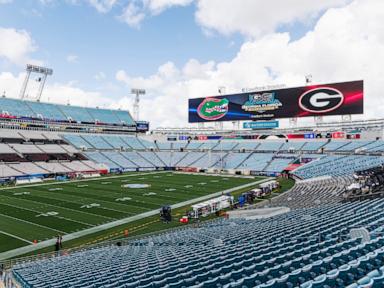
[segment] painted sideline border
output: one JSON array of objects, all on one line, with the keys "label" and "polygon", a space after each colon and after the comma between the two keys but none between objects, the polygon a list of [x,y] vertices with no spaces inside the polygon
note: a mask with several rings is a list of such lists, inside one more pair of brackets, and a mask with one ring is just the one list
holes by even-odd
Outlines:
[{"label": "painted sideline border", "polygon": [[[114,221],[97,226],[93,227],[69,234],[63,235],[63,241],[67,241],[72,240],[88,235],[95,233],[128,223],[145,218],[159,214],[159,209],[150,211]],[[171,205],[171,208],[174,209],[200,202],[219,196],[223,194],[229,193],[245,188],[266,182],[271,180],[275,178],[268,177],[264,179],[228,189],[217,192],[207,195],[192,199]],[[46,240],[33,245],[26,246],[0,253],[0,261],[26,254],[33,251],[52,246],[56,243],[56,239]]]}]

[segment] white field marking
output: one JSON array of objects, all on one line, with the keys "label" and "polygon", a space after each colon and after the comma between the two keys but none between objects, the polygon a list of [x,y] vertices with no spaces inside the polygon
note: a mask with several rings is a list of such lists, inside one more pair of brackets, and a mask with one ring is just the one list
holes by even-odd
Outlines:
[{"label": "white field marking", "polygon": [[32,193],[28,192],[17,192],[12,194],[15,196],[29,195]]},{"label": "white field marking", "polygon": [[[46,206],[47,207],[52,207],[67,210],[78,213],[83,214],[87,214],[87,215],[95,217],[96,216],[113,220],[114,220],[118,219],[116,218],[105,216],[99,215],[87,212],[74,209],[65,207],[59,206],[54,205],[36,201],[28,199],[23,198],[18,200],[18,201],[22,200],[23,201],[30,202]],[[0,195],[0,199],[2,197],[9,198],[10,200],[14,200],[14,198],[9,196],[4,195]],[[19,208],[21,207],[19,206],[14,206]],[[7,204],[5,205],[9,205],[11,204]],[[69,201],[64,201],[67,202]],[[49,199],[51,199],[50,197]],[[71,203],[73,203],[72,201]]]},{"label": "white field marking", "polygon": [[39,214],[34,217],[46,217],[55,216],[59,215],[59,213],[55,211],[50,211],[48,212]]},{"label": "white field marking", "polygon": [[77,185],[77,188],[82,188],[90,186],[87,184],[80,184],[82,185]]},{"label": "white field marking", "polygon": [[[48,197],[50,196],[43,195],[44,198],[46,198],[68,203],[75,204],[83,204],[85,203],[81,203],[73,202],[77,200],[70,199],[70,198],[66,200],[60,199],[53,197]],[[131,206],[133,205],[127,205],[111,202],[103,200],[98,200],[96,201],[113,205],[123,205],[121,208],[127,209],[127,206]],[[104,207],[100,207],[100,209],[108,210],[126,214],[128,212],[125,210],[120,210],[112,208]],[[92,201],[92,199],[90,198],[86,198],[74,195],[68,195],[73,197],[80,198],[76,201]],[[134,207],[139,209],[148,210],[148,209],[138,206],[134,206]],[[122,194],[120,193],[114,193],[120,195]],[[45,193],[49,193],[47,192],[42,192]]]},{"label": "white field marking", "polygon": [[36,226],[49,230],[57,232],[64,234],[68,233],[57,229],[56,229],[45,226],[35,223],[25,220],[10,216],[0,213],[0,216],[8,218],[22,222],[27,223],[27,224]]},{"label": "white field marking", "polygon": [[117,201],[123,201],[121,202],[132,200],[132,198],[128,197],[121,197],[123,198],[118,198],[114,200]]},{"label": "white field marking", "polygon": [[[57,217],[55,218],[67,220],[73,222],[74,222],[88,226],[95,226],[95,225],[87,223],[69,218],[63,217],[64,216],[59,216],[58,217],[59,213],[55,211],[47,212],[44,213],[44,212],[28,208],[26,208],[10,204],[6,204],[6,203],[2,205],[4,205],[20,209],[33,212],[36,213],[41,213],[40,215],[36,215],[36,217],[45,216],[43,217],[53,216]],[[55,213],[57,214],[52,214]],[[57,208],[59,208],[58,206]],[[48,215],[45,215],[46,214]]]},{"label": "white field marking", "polygon": [[102,206],[98,203],[93,203],[89,204],[85,204],[80,207],[80,208],[84,208],[88,209],[97,207],[101,207]]},{"label": "white field marking", "polygon": [[49,188],[48,191],[61,191],[64,189],[62,188]]},{"label": "white field marking", "polygon": [[101,182],[101,185],[107,185],[113,183],[111,182]]},{"label": "white field marking", "polygon": [[164,190],[167,192],[176,191],[176,189],[174,188],[169,188]]},{"label": "white field marking", "polygon": [[158,194],[154,192],[150,192],[142,194],[144,196],[153,196]]},{"label": "white field marking", "polygon": [[192,185],[186,185],[183,187],[188,188],[192,188],[194,186]]},{"label": "white field marking", "polygon": [[0,230],[0,234],[3,234],[19,240],[20,240],[29,244],[33,244],[34,243],[28,240],[12,234]]},{"label": "white field marking", "polygon": [[148,188],[152,186],[149,184],[125,184],[120,187],[124,188],[139,189]]},{"label": "white field marking", "polygon": [[200,183],[197,184],[199,185],[206,185],[208,183],[204,182],[200,182]]},{"label": "white field marking", "polygon": [[[218,180],[211,180],[210,182],[214,183],[218,183],[220,181]],[[224,179],[223,178],[223,180],[224,180]]]},{"label": "white field marking", "polygon": [[[122,225],[151,216],[158,215],[158,209],[154,209],[143,213],[134,215],[129,217],[106,223],[79,231],[64,235],[63,237],[63,241],[68,241],[76,239],[81,237],[99,232],[108,229]],[[271,180],[276,178],[269,177],[260,180],[245,184],[221,191],[215,193],[202,196],[192,199],[181,202],[171,205],[171,209],[175,209],[197,203],[220,196],[220,195],[233,192],[238,190],[260,184]],[[0,254],[0,260],[3,260],[11,258],[54,245],[56,241],[56,237],[52,239],[40,242],[34,245],[29,245],[1,253]],[[43,228],[49,229],[51,228],[44,227]]]},{"label": "white field marking", "polygon": [[[24,188],[30,187],[56,185],[62,185],[75,183],[80,182],[95,181],[99,181],[103,179],[99,178],[93,178],[91,179],[86,179],[76,180],[61,182],[46,183],[34,184],[24,185],[16,187],[10,187],[0,188],[0,192],[3,190],[8,190]],[[135,174],[121,175],[115,176],[103,177],[105,180],[110,179],[141,176],[144,175],[148,175],[164,173],[169,173],[169,171],[158,171],[154,172],[151,172]]]}]

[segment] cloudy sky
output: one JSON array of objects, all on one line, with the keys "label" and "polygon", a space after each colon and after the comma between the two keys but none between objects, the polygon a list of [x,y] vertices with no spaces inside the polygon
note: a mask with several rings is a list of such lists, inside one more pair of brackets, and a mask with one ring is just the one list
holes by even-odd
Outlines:
[{"label": "cloudy sky", "polygon": [[[24,75],[25,63],[33,63],[54,68],[54,75],[50,78],[42,100],[58,103],[118,108],[131,110],[133,97],[129,94],[131,87],[147,89],[147,94],[141,100],[141,119],[150,121],[152,127],[187,127],[187,99],[217,94],[218,86],[225,86],[228,93],[239,91],[243,88],[276,84],[291,86],[304,84],[304,76],[312,73],[314,82],[321,83],[365,79],[365,118],[384,117],[384,98],[381,87],[384,77],[384,0],[324,0],[318,1],[296,0],[60,0],[0,0],[0,92],[17,99]],[[27,97],[33,100],[37,83],[32,81]]]}]

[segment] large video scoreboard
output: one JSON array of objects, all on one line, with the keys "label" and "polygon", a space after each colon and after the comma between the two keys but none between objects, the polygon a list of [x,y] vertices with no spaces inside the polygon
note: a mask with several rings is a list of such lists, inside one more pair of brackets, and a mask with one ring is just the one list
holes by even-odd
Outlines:
[{"label": "large video scoreboard", "polygon": [[189,123],[216,121],[263,120],[269,120],[283,118],[341,115],[363,114],[363,100],[364,96],[363,85],[363,80],[355,81],[307,86],[255,92],[200,98],[189,99]]}]

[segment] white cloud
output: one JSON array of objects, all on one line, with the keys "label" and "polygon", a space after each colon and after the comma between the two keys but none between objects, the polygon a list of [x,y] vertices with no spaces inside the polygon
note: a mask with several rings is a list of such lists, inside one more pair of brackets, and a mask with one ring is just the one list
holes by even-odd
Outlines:
[{"label": "white cloud", "polygon": [[154,14],[158,14],[164,11],[165,10],[175,6],[187,6],[191,4],[194,0],[147,0],[148,2],[147,7],[148,5],[149,10]]},{"label": "white cloud", "polygon": [[87,0],[89,4],[95,8],[98,12],[102,13],[106,13],[110,11],[114,6],[117,2],[117,0]]},{"label": "white cloud", "polygon": [[[176,67],[171,61],[159,67],[157,72],[148,77],[132,77],[122,70],[117,72],[116,79],[124,83],[130,88],[134,87],[147,89],[147,95],[141,98],[141,118],[152,121],[152,127],[165,126],[186,126],[187,120],[187,106],[188,98],[202,97],[210,95],[217,95],[217,87],[222,86],[227,86],[227,93],[238,92],[242,88],[284,83],[289,86],[304,85],[304,75],[311,73],[315,82],[325,83],[361,79],[365,79],[365,118],[381,117],[384,109],[384,97],[382,97],[382,65],[384,58],[384,0],[356,0],[350,5],[340,8],[329,9],[318,21],[314,29],[297,41],[291,41],[289,33],[271,33],[259,39],[245,42],[236,56],[231,61],[218,63],[211,62],[201,63],[196,60],[190,60],[181,68]],[[126,100],[122,101],[120,105],[128,105]]]},{"label": "white cloud", "polygon": [[126,23],[130,26],[134,28],[138,28],[143,20],[150,15],[157,15],[161,13],[167,9],[177,6],[186,6],[195,1],[193,0],[131,0],[123,10],[122,14],[117,18]]},{"label": "white cloud", "polygon": [[325,0],[317,1],[295,0],[271,0],[267,1],[261,0],[198,0],[197,4],[196,21],[206,29],[213,30],[226,35],[238,32],[246,36],[257,37],[274,32],[280,25],[292,23],[296,21],[305,22],[327,8],[339,6],[351,1],[349,0]]},{"label": "white cloud", "polygon": [[137,28],[141,25],[140,24],[145,17],[145,12],[144,14],[143,9],[134,2],[131,2],[124,8],[123,13],[117,18],[121,21],[124,22],[130,26],[130,27]]},{"label": "white cloud", "polygon": [[24,64],[28,61],[37,63],[30,58],[30,54],[37,49],[35,44],[29,33],[24,30],[17,30],[13,28],[4,28],[0,27],[0,37],[1,41],[0,48],[0,58],[3,58],[12,63],[20,65]]},{"label": "white cloud", "polygon": [[73,54],[69,54],[68,56],[67,54],[66,60],[67,62],[72,63],[77,63],[79,58],[77,55]]}]

